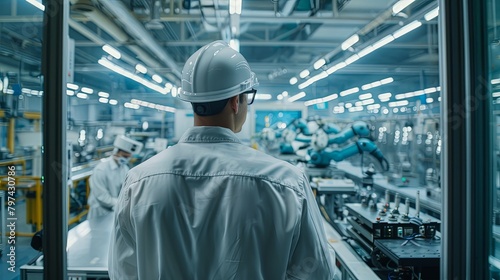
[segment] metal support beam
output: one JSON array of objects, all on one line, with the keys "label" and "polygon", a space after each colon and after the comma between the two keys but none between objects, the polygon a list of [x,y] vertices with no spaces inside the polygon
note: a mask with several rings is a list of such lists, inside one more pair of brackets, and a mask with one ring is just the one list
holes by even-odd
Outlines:
[{"label": "metal support beam", "polygon": [[7,143],[7,147],[10,153],[13,154],[14,154],[15,150],[15,122],[15,117],[11,117],[9,120],[8,126]]},{"label": "metal support beam", "polygon": [[441,0],[439,4],[440,9],[441,69],[442,104],[443,150],[443,166],[441,174],[443,188],[442,229],[441,279],[491,279],[488,257],[491,249],[492,231],[492,157],[493,153],[492,149],[491,104],[491,96],[488,69],[488,45],[485,1],[467,1]]},{"label": "metal support beam", "polygon": [[44,77],[43,120],[43,174],[44,178],[43,193],[43,213],[44,233],[43,237],[44,259],[44,280],[67,279],[67,259],[66,255],[68,210],[67,203],[67,169],[66,130],[67,109],[66,90],[68,30],[69,1],[63,0],[46,0],[44,3],[46,8],[44,14],[42,57],[42,69]]}]

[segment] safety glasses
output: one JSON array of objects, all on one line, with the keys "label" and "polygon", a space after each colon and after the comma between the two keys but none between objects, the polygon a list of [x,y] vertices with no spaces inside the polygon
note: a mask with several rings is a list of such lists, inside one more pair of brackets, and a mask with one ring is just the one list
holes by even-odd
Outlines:
[{"label": "safety glasses", "polygon": [[249,90],[242,93],[242,94],[246,94],[247,96],[247,104],[250,105],[254,102],[255,97],[257,90],[252,88],[252,89]]}]

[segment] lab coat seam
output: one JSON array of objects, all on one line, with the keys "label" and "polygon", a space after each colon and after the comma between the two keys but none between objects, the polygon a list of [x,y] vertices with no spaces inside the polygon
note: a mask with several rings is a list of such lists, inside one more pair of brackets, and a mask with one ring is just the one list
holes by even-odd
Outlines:
[{"label": "lab coat seam", "polygon": [[232,139],[220,139],[216,138],[218,139],[187,139],[184,141],[179,141],[179,143],[241,143],[240,141]]},{"label": "lab coat seam", "polygon": [[[277,179],[273,179],[265,176],[261,176],[253,174],[245,174],[229,172],[224,172],[212,174],[193,174],[182,172],[162,172],[158,173],[146,175],[140,178],[130,182],[130,185],[138,183],[143,180],[158,176],[167,175],[174,175],[188,177],[207,177],[205,178],[214,177],[232,176],[237,177],[244,177],[252,179],[259,179],[270,182],[273,186],[276,185],[290,189],[291,189],[298,195],[303,199],[306,195],[303,193],[304,189],[299,186],[295,186],[284,184]],[[299,179],[302,185],[304,180],[300,180],[301,177]]]}]

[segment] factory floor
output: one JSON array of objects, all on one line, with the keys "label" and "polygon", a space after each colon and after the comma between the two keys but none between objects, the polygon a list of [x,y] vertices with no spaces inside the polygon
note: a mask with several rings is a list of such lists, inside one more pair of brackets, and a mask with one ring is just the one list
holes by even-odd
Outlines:
[{"label": "factory floor", "polygon": [[[20,279],[20,267],[26,264],[34,262],[41,254],[30,246],[32,237],[16,236],[15,244],[8,244],[8,238],[5,239],[6,244],[2,244],[2,240],[0,238],[0,249],[1,253],[0,260],[0,280],[16,280]],[[15,210],[17,219],[16,224],[16,232],[25,233],[31,233],[35,231],[32,225],[26,223],[26,203],[22,198],[16,202]],[[15,245],[15,269],[12,269],[10,264],[8,262],[12,257],[7,255],[10,254],[10,247]],[[4,227],[8,221],[3,221],[0,225]],[[70,229],[78,224],[76,223],[68,226]],[[5,227],[5,233],[9,235],[9,229]],[[4,211],[8,208],[6,206],[0,210]]]}]

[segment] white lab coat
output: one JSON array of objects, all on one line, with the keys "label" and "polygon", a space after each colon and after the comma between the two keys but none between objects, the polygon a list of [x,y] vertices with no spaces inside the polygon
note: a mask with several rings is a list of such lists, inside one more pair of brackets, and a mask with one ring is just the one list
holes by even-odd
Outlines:
[{"label": "white lab coat", "polygon": [[127,165],[118,165],[111,155],[103,161],[96,165],[91,176],[89,181],[90,185],[90,194],[88,200],[89,207],[89,212],[87,216],[88,219],[92,219],[98,216],[106,215],[113,211],[113,209],[117,202],[122,185],[126,177],[126,173],[130,170]]},{"label": "white lab coat", "polygon": [[176,145],[162,152],[129,172],[118,201],[110,246],[108,266],[110,279],[139,279],[146,280],[159,279],[188,280],[217,279],[259,280],[298,279],[329,280],[334,278],[334,257],[329,251],[318,207],[306,177],[298,168],[241,144],[236,135],[228,129],[217,127],[195,127],[188,130]]}]

